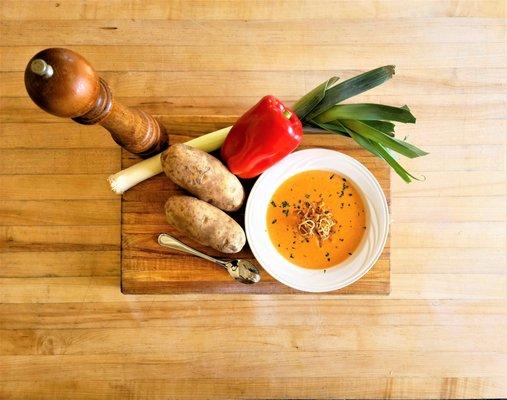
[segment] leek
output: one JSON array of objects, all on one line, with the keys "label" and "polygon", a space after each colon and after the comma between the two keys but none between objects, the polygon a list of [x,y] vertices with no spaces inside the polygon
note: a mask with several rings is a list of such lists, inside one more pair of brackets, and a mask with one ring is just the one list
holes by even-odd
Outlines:
[{"label": "leek", "polygon": [[[338,104],[343,101],[377,86],[388,80],[393,76],[395,71],[394,66],[389,65],[366,72],[338,84],[338,77],[332,77],[316,87],[296,102],[293,106],[293,110],[302,122],[306,133],[331,133],[350,137],[361,146],[375,155],[385,160],[404,181],[408,182],[416,178],[405,170],[387,150],[391,150],[410,158],[424,156],[428,153],[405,141],[395,138],[394,132],[395,126],[393,122],[410,123],[415,123],[415,119],[407,106],[397,107],[369,103],[357,104]],[[161,158],[159,154],[117,173],[108,178],[112,189],[116,193],[121,194],[138,183],[162,172]],[[213,151],[220,148],[231,128],[227,127],[191,140],[187,144],[207,152]]]}]

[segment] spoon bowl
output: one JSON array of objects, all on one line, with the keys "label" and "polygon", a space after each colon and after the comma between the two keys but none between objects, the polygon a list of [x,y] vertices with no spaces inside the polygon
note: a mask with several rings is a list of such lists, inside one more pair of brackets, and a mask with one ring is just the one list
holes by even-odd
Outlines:
[{"label": "spoon bowl", "polygon": [[252,264],[248,261],[239,259],[233,259],[235,260],[226,261],[225,267],[231,276],[238,281],[247,284],[251,284],[256,283],[260,281],[260,275],[258,269]]},{"label": "spoon bowl", "polygon": [[158,243],[162,246],[197,256],[212,262],[221,266],[227,270],[231,277],[240,282],[246,284],[253,284],[259,282],[261,278],[258,269],[253,264],[246,260],[237,259],[227,260],[223,260],[214,258],[188,246],[168,234],[163,233],[158,236]]}]

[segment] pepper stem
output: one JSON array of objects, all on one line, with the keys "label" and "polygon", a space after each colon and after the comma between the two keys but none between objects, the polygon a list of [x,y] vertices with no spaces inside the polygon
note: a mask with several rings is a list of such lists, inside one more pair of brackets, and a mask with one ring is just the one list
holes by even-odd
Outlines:
[{"label": "pepper stem", "polygon": [[290,111],[286,109],[283,111],[283,115],[288,119],[290,119],[292,115],[292,111],[291,113]]}]

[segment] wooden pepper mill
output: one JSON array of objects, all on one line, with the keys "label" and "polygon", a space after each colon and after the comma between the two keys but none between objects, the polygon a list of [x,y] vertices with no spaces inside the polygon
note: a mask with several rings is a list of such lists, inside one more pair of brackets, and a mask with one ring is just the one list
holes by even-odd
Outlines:
[{"label": "wooden pepper mill", "polygon": [[71,50],[62,48],[48,48],[36,54],[29,62],[25,71],[25,86],[32,100],[41,108],[51,114],[61,117],[71,118],[78,123],[87,125],[100,124],[110,132],[115,142],[130,152],[143,156],[148,156],[158,153],[167,147],[167,134],[161,125],[150,115],[140,110],[129,108],[115,101],[108,85],[96,72],[86,59]]}]

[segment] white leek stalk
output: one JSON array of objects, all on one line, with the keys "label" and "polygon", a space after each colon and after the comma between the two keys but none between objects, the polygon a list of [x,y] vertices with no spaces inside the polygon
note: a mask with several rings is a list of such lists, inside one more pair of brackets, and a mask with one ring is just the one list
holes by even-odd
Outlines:
[{"label": "white leek stalk", "polygon": [[[122,194],[130,188],[147,179],[163,172],[160,153],[108,177],[111,188],[116,194]],[[206,152],[210,152],[220,148],[229,132],[232,127],[230,126],[201,136],[184,143],[190,146],[194,147]]]}]

